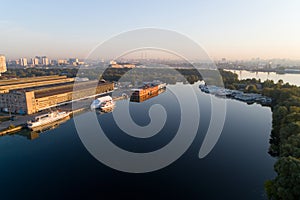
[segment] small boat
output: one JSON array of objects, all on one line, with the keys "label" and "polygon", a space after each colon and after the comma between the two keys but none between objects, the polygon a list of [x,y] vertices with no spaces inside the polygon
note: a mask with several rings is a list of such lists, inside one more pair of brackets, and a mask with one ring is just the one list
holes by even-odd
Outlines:
[{"label": "small boat", "polygon": [[51,112],[41,115],[35,117],[34,120],[28,121],[27,123],[27,127],[32,130],[37,127],[44,126],[48,124],[50,124],[65,118],[69,116],[70,113],[69,112],[61,111],[63,112],[58,111],[55,111]]},{"label": "small boat", "polygon": [[113,100],[112,97],[107,95],[107,96],[100,97],[94,100],[90,106],[90,107],[92,110],[95,109],[100,109],[102,110],[107,108],[111,108],[115,105]]}]

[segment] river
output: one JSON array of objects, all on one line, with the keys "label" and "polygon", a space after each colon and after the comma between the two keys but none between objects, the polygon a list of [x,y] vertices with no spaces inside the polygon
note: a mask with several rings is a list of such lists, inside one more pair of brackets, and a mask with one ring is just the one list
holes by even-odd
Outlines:
[{"label": "river", "polygon": [[[74,198],[89,199],[119,199],[123,198],[138,199],[207,199],[211,200],[228,199],[258,200],[267,198],[264,191],[264,181],[275,177],[273,166],[275,159],[269,156],[268,150],[271,127],[272,115],[270,108],[255,104],[249,105],[245,103],[230,99],[222,99],[201,92],[195,84],[197,98],[199,102],[200,114],[199,128],[195,139],[190,147],[180,158],[170,165],[157,171],[137,174],[128,173],[115,170],[99,162],[86,150],[77,133],[74,123],[74,118],[66,122],[55,129],[40,133],[38,138],[31,140],[19,134],[9,135],[0,137],[0,193],[1,199],[70,199]],[[167,86],[167,90],[158,96],[141,103],[129,102],[130,113],[134,121],[140,125],[147,125],[150,121],[148,112],[151,105],[160,104],[164,106],[168,115],[165,125],[161,131],[153,137],[145,139],[138,139],[125,134],[120,130],[114,121],[112,113],[97,115],[98,120],[109,139],[122,148],[137,152],[147,152],[162,148],[172,140],[180,122],[180,114],[179,105],[170,89],[171,86]],[[225,101],[227,110],[225,123],[220,137],[214,148],[206,157],[199,159],[198,154],[209,124],[211,112],[210,104],[211,98],[221,102]],[[117,101],[116,109],[120,109],[128,104],[127,100]],[[185,90],[185,85],[179,83],[171,87],[180,91]],[[90,111],[75,117],[87,118],[92,117],[93,113]],[[183,103],[189,106],[189,98],[185,99]],[[93,131],[87,127],[86,132]]]},{"label": "river", "polygon": [[274,72],[254,72],[243,70],[226,70],[237,74],[239,79],[245,79],[250,78],[250,79],[254,78],[257,79],[261,79],[261,81],[263,81],[268,80],[266,79],[273,80],[275,83],[279,81],[277,80],[282,80],[286,83],[287,82],[294,85],[300,86],[300,74],[278,74]]}]

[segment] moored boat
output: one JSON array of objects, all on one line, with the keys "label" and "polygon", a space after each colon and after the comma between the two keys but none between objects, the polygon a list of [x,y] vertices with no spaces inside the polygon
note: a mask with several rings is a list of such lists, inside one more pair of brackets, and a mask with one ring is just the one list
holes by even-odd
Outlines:
[{"label": "moored boat", "polygon": [[63,112],[58,111],[55,111],[51,112],[41,115],[35,117],[34,120],[28,121],[27,123],[27,127],[30,129],[34,129],[34,128],[43,126],[60,120],[65,118],[69,116],[70,113],[69,112],[61,111]]},{"label": "moored boat", "polygon": [[90,106],[90,107],[92,110],[95,109],[99,109],[100,107],[100,110],[102,105],[102,107],[106,104],[104,103],[111,102],[113,104],[114,104],[113,100],[111,96],[107,95],[107,96],[100,97],[94,100]]},{"label": "moored boat", "polygon": [[145,83],[143,86],[136,89],[132,89],[132,95],[131,93],[130,101],[135,102],[140,102],[158,95],[159,87],[160,86],[156,83]]}]

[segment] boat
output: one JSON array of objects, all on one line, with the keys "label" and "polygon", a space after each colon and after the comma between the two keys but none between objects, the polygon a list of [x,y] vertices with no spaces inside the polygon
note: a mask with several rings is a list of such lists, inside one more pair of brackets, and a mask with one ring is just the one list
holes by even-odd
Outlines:
[{"label": "boat", "polygon": [[146,82],[140,87],[136,89],[132,89],[132,92],[130,97],[130,101],[133,102],[142,102],[146,100],[154,97],[157,96],[166,90],[166,83],[164,83],[157,81],[153,81],[155,82]]},{"label": "boat", "polygon": [[130,101],[135,102],[141,102],[145,100],[146,99],[148,99],[158,95],[158,89],[159,91],[158,84],[149,83],[145,83],[142,87],[136,89],[132,89],[132,93],[130,99]]},{"label": "boat", "polygon": [[65,118],[69,116],[70,113],[69,112],[61,111],[63,112],[58,111],[55,111],[51,112],[41,115],[35,117],[34,120],[28,121],[27,123],[27,127],[32,130],[37,127],[46,126],[44,125],[50,124]]},{"label": "boat", "polygon": [[213,85],[199,85],[199,89],[200,88],[202,92],[213,94],[216,94],[222,89],[218,87]]},{"label": "boat", "polygon": [[109,101],[112,101],[112,97],[108,95],[106,96],[100,97],[94,100],[90,106],[90,107],[92,110],[95,109],[99,109],[101,105],[102,104]]}]

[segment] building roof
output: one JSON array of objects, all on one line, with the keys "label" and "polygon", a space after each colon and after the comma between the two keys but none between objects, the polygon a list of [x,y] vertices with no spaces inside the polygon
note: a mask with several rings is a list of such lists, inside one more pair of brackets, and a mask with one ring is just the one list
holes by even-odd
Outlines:
[{"label": "building roof", "polygon": [[32,88],[42,86],[46,86],[60,84],[71,82],[75,81],[74,80],[74,78],[68,78],[65,76],[42,76],[40,77],[26,78],[12,79],[0,81],[0,90],[15,90],[28,88]]},{"label": "building roof", "polygon": [[95,88],[97,86],[104,85],[108,85],[112,83],[106,82],[107,83],[100,82],[97,80],[93,81],[79,82],[73,83],[75,82],[63,84],[62,85],[45,87],[39,88],[34,88],[31,90],[29,91],[34,91],[35,97],[36,98],[41,98],[43,97],[55,95],[65,93],[76,91],[81,91],[83,90]]}]

